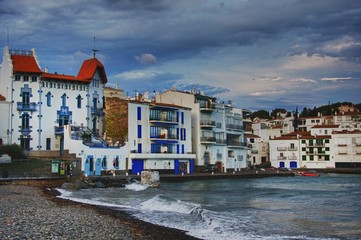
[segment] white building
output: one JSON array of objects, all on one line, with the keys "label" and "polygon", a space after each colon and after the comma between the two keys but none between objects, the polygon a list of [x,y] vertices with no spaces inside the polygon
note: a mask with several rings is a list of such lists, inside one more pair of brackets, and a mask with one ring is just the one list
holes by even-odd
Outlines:
[{"label": "white building", "polygon": [[332,132],[333,147],[335,166],[337,168],[349,168],[356,167],[361,168],[361,130],[343,130],[339,129]]},{"label": "white building", "polygon": [[10,114],[6,120],[9,119],[9,143],[15,143],[21,145],[24,149],[32,152],[36,151],[53,150],[63,150],[63,126],[70,124],[75,124],[82,125],[91,129],[95,134],[103,134],[103,88],[107,80],[103,65],[96,58],[85,60],[77,76],[72,76],[42,71],[34,49],[30,50],[12,50],[5,46],[4,54],[0,71],[0,94],[4,96],[7,101],[11,103],[10,110]]},{"label": "white building", "polygon": [[237,171],[243,168],[247,167],[247,144],[244,135],[242,110],[233,107],[230,103],[226,104],[217,102],[215,98],[199,93],[191,92],[184,92],[173,90],[169,90],[156,96],[156,101],[158,102],[174,104],[186,107],[191,108],[192,124],[192,139],[193,149],[196,154],[196,161],[195,165],[196,171],[216,171],[220,172]]},{"label": "white building", "polygon": [[5,97],[0,94],[0,119],[3,119],[1,120],[0,129],[0,146],[2,146],[4,144],[10,144],[10,131],[9,133],[10,125],[9,117],[10,115],[10,109],[11,103],[8,101],[6,101]]},{"label": "white building", "polygon": [[279,137],[271,138],[269,141],[270,160],[273,167],[280,168],[300,168],[300,156],[299,152],[300,146],[299,136],[296,134],[290,134],[288,135],[284,135]]},{"label": "white building", "polygon": [[[173,173],[177,174],[194,172],[194,166],[195,154],[192,153],[192,145],[191,110],[188,108],[171,104],[159,103],[141,100],[132,100],[113,97],[114,98],[107,98],[107,113],[115,112],[118,115],[123,117],[123,121],[127,121],[127,126],[123,125],[125,131],[119,133],[127,136],[119,138],[127,140],[129,151],[126,170],[134,174],[138,174],[144,170],[156,170],[162,173]],[[108,121],[113,116],[109,116]]]},{"label": "white building", "polygon": [[256,135],[252,134],[246,134],[247,144],[248,142],[248,149],[249,147],[247,158],[248,166],[253,166],[268,162],[269,160],[269,145],[268,141],[263,140],[262,138]]}]

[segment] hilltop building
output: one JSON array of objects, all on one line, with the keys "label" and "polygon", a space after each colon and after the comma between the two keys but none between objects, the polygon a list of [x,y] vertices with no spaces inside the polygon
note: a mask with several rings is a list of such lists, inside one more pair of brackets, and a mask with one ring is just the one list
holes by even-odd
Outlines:
[{"label": "hilltop building", "polygon": [[207,96],[202,93],[177,91],[175,88],[156,95],[156,101],[162,103],[174,104],[186,107],[191,109],[192,143],[192,148],[196,155],[195,167],[196,171],[214,171],[218,172],[237,171],[247,167],[247,151],[248,149],[244,133],[243,116],[243,110],[233,107],[231,103],[225,103],[217,102],[214,97]]}]

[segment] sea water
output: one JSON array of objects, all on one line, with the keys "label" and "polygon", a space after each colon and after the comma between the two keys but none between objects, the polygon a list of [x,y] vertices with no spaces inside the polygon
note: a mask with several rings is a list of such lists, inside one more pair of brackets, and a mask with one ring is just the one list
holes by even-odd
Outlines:
[{"label": "sea water", "polygon": [[67,198],[76,201],[105,206],[127,211],[139,219],[161,225],[188,231],[189,235],[204,239],[361,239],[361,175],[324,174],[320,177],[274,177],[258,179],[197,180],[174,183],[161,182],[160,188],[153,188],[145,186],[137,182],[127,184],[125,188],[90,189],[77,191],[69,191],[61,190],[63,198]]}]

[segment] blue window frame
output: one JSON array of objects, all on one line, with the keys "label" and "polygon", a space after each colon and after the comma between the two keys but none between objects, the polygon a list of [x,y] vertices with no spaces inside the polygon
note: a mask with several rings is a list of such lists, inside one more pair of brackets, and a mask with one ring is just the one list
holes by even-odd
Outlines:
[{"label": "blue window frame", "polygon": [[141,107],[137,107],[137,120],[141,120]]},{"label": "blue window frame", "polygon": [[182,145],[182,154],[186,153],[185,152],[185,147],[183,143]]},{"label": "blue window frame", "polygon": [[184,124],[184,112],[181,112],[181,124]]},{"label": "blue window frame", "polygon": [[79,108],[81,108],[82,99],[80,95],[78,95],[77,98],[77,108],[81,109]]},{"label": "blue window frame", "polygon": [[179,122],[179,112],[176,112],[176,122]]},{"label": "blue window frame", "polygon": [[139,125],[138,125],[137,129],[138,127],[137,132],[138,138],[142,138],[142,127],[143,126]]},{"label": "blue window frame", "polygon": [[138,143],[138,151],[136,152],[141,153],[142,153],[142,144],[140,143]]},{"label": "blue window frame", "polygon": [[67,98],[66,94],[63,94],[61,98],[62,98],[62,106],[66,106],[66,98]]},{"label": "blue window frame", "polygon": [[104,156],[102,159],[101,165],[102,163],[102,169],[107,169],[107,158]]},{"label": "blue window frame", "polygon": [[178,143],[177,146],[176,153],[179,154],[180,152],[180,147]]},{"label": "blue window frame", "polygon": [[51,104],[51,97],[52,97],[50,92],[49,92],[46,94],[47,106],[49,106],[50,108]]}]

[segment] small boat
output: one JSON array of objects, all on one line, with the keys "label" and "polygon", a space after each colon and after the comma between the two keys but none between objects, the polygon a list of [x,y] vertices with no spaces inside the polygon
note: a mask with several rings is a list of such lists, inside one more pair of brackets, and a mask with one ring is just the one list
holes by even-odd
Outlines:
[{"label": "small boat", "polygon": [[319,173],[315,172],[300,172],[299,174],[303,176],[312,177],[318,177],[321,175]]}]

